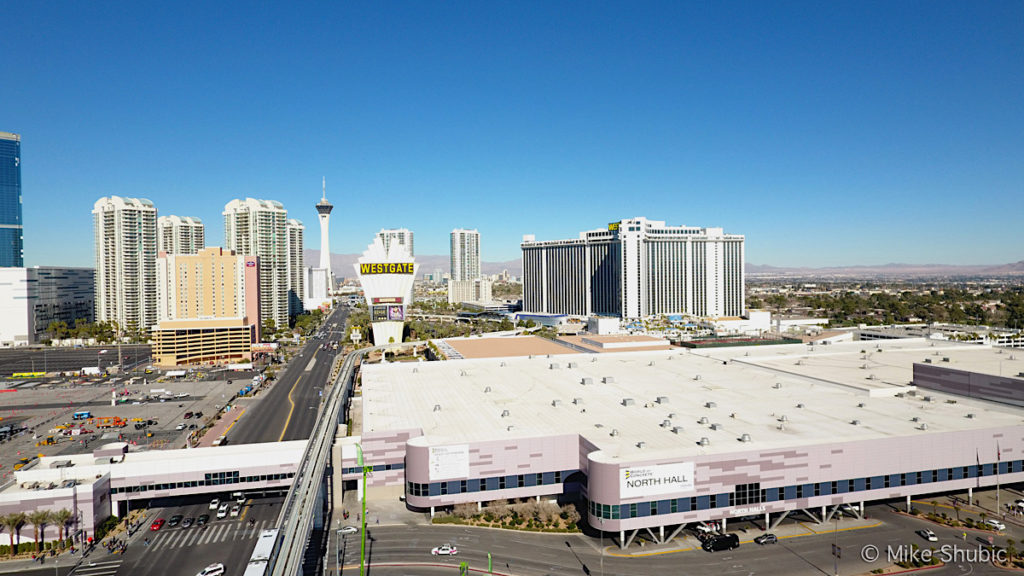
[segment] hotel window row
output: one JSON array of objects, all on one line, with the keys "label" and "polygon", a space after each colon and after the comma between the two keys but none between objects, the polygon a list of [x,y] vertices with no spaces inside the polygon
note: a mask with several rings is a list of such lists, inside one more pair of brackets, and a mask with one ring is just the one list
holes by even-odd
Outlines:
[{"label": "hotel window row", "polygon": [[566,478],[578,470],[568,470],[503,476],[429,483],[423,483],[407,482],[407,494],[413,496],[428,497],[529,487],[561,484]]}]

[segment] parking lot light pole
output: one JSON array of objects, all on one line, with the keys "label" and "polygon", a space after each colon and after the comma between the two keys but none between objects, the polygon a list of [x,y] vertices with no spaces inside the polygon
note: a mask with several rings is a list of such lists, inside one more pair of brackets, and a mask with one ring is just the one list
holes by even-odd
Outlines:
[{"label": "parking lot light pole", "polygon": [[360,444],[356,443],[357,453],[357,464],[362,471],[362,483],[361,506],[362,513],[361,518],[361,538],[360,561],[360,576],[365,576],[365,560],[366,538],[366,481],[367,475],[371,468],[364,465],[363,451]]}]

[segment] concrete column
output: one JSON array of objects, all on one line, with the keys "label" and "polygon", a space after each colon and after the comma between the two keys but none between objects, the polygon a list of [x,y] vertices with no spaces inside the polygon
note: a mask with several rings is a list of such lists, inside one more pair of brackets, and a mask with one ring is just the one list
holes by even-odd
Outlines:
[{"label": "concrete column", "polygon": [[479,501],[477,502],[478,506],[478,512],[482,511],[483,507],[482,505],[482,501]]},{"label": "concrete column", "polygon": [[659,544],[663,544],[665,542],[664,525],[660,525],[662,526],[659,526]]},{"label": "concrete column", "polygon": [[911,507],[911,496],[907,494],[906,499],[906,512],[910,513]]},{"label": "concrete column", "polygon": [[724,534],[726,532],[727,528],[727,518],[722,517],[721,521],[721,525],[720,532]]},{"label": "concrete column", "polygon": [[827,521],[827,508],[825,505],[821,506],[821,519],[819,523],[819,524],[823,523]]},{"label": "concrete column", "polygon": [[767,532],[770,528],[770,514],[769,512],[765,512],[765,526],[764,530]]},{"label": "concrete column", "polygon": [[541,496],[539,495],[538,494],[535,498],[537,503],[540,503],[541,500]]},{"label": "concrete column", "polygon": [[435,512],[435,508],[436,507],[432,506],[430,508],[430,517],[433,518],[434,518]]},{"label": "concrete column", "polygon": [[969,486],[968,491],[968,505],[972,505],[974,504],[973,497],[973,488]]}]

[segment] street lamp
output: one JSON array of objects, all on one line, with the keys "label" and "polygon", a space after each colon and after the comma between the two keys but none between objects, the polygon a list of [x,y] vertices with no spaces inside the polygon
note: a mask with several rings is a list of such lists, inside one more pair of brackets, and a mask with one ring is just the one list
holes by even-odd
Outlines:
[{"label": "street lamp", "polygon": [[357,464],[362,471],[361,518],[361,537],[360,560],[360,576],[365,576],[365,559],[366,537],[366,479],[369,472],[372,471],[372,467],[364,465],[363,451],[360,444],[356,443],[357,453]]},{"label": "street lamp", "polygon": [[601,576],[604,576],[603,563],[604,552],[603,541],[603,530],[604,518],[600,516],[599,520],[600,528],[599,527],[601,541],[600,556],[600,562]]},{"label": "street lamp", "polygon": [[842,510],[836,510],[835,515],[835,520],[834,543],[833,547],[834,565],[834,575],[838,576],[838,560],[840,551],[838,545],[838,522],[842,515]]}]

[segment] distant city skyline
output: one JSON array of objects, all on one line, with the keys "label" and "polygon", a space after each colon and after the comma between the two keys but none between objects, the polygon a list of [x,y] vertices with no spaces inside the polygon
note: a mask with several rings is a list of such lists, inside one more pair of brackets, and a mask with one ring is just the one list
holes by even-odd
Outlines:
[{"label": "distant city skyline", "polygon": [[510,5],[484,3],[296,6],[179,5],[50,3],[13,3],[5,9],[8,26],[0,41],[8,89],[0,93],[0,130],[20,134],[25,265],[92,266],[90,209],[97,198],[115,196],[150,199],[162,215],[195,215],[206,225],[207,246],[224,237],[221,207],[235,197],[277,200],[306,227],[305,248],[320,246],[313,224],[324,175],[332,184],[331,253],[358,254],[382,227],[415,230],[417,254],[446,254],[452,228],[476,228],[486,240],[480,257],[490,262],[518,259],[523,234],[556,241],[625,217],[648,217],[677,225],[719,227],[745,235],[747,263],[814,267],[885,264],[998,264],[1024,260],[1022,245],[1012,239],[1024,214],[1024,106],[1022,3],[681,3]]}]

